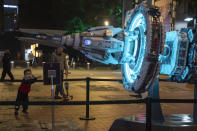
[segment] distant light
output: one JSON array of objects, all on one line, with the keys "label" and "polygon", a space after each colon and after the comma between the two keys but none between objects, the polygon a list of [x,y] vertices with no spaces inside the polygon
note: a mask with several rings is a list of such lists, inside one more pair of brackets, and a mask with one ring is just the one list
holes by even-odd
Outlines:
[{"label": "distant light", "polygon": [[18,6],[16,5],[4,5],[4,8],[18,8]]},{"label": "distant light", "polygon": [[186,18],[183,20],[188,22],[193,20],[193,18]]},{"label": "distant light", "polygon": [[85,41],[84,39],[84,45],[86,45],[86,46],[91,44],[91,40],[86,39]]},{"label": "distant light", "polygon": [[105,26],[109,26],[109,22],[107,21],[105,21],[104,24]]}]

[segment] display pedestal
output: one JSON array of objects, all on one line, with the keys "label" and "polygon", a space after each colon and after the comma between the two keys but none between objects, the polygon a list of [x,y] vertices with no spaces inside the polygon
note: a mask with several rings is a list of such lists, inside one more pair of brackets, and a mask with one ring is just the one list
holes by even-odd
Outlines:
[{"label": "display pedestal", "polygon": [[[193,115],[189,114],[173,114],[165,116],[164,115],[165,122],[160,122],[152,121],[152,131],[197,131],[197,124],[194,124],[193,121]],[[110,131],[146,131],[146,118],[145,114],[139,114],[128,117],[116,119],[109,130]]]},{"label": "display pedestal", "polygon": [[[194,103],[194,109],[193,114],[172,114],[164,116],[163,115],[160,103],[152,103],[151,112],[151,118],[152,122],[151,131],[197,131],[197,103]],[[136,115],[131,116],[133,117],[120,118],[115,120],[112,125],[109,131],[146,131],[146,115],[144,114],[140,114]],[[150,90],[148,94],[148,97],[152,99],[160,99],[159,92],[159,80],[157,77],[157,79]],[[197,100],[197,85],[195,82],[194,93],[194,99]]]}]

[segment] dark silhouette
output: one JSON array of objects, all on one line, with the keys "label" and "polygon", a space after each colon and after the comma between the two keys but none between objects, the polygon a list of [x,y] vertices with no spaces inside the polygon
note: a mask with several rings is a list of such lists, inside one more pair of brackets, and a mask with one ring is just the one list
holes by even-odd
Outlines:
[{"label": "dark silhouette", "polygon": [[11,80],[14,80],[14,77],[12,73],[11,72],[11,67],[10,63],[11,59],[10,51],[8,49],[6,50],[5,51],[4,55],[2,59],[3,66],[3,70],[1,78],[1,81],[3,81],[6,75],[6,72],[8,74]]}]

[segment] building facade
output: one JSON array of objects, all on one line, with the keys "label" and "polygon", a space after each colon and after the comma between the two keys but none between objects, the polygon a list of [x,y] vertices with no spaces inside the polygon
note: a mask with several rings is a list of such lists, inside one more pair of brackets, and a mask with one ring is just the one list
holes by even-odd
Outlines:
[{"label": "building facade", "polygon": [[4,8],[3,14],[4,16],[4,31],[13,31],[17,29],[18,29],[18,15],[19,9],[18,4],[18,0],[4,0],[3,6]]},{"label": "building facade", "polygon": [[3,5],[3,0],[0,0],[0,34],[3,30],[3,26],[4,20],[3,10],[4,8],[3,7],[4,3]]}]

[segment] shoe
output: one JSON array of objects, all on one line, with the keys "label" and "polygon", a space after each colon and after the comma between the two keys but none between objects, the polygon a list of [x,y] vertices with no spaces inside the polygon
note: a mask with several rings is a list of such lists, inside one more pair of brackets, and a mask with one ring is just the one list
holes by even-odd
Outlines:
[{"label": "shoe", "polygon": [[28,115],[28,112],[26,111],[22,111],[23,114]]},{"label": "shoe", "polygon": [[59,96],[55,96],[55,99],[61,99],[61,97]]},{"label": "shoe", "polygon": [[18,116],[18,111],[15,111],[15,116]]},{"label": "shoe", "polygon": [[63,98],[68,98],[68,95],[63,94]]}]

